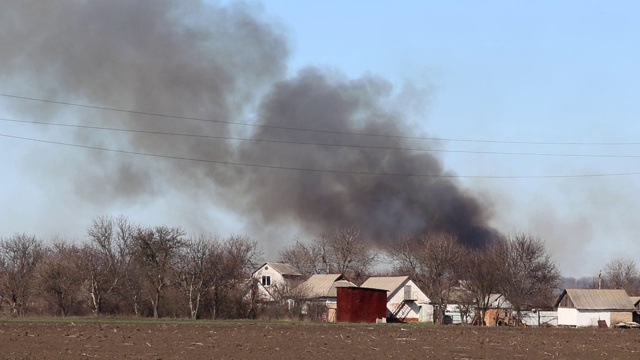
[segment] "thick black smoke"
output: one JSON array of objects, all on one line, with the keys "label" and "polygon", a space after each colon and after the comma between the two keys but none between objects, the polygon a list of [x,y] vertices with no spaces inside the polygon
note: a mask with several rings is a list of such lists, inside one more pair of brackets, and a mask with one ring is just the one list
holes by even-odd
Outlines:
[{"label": "thick black smoke", "polygon": [[[391,83],[372,76],[352,80],[331,69],[308,68],[287,79],[288,44],[280,26],[266,20],[260,8],[243,4],[228,6],[207,5],[199,1],[15,1],[4,1],[0,6],[0,82],[21,95],[102,106],[233,122],[251,122],[269,127],[246,127],[208,122],[82,109],[73,114],[79,123],[141,130],[325,144],[342,144],[400,148],[414,147],[401,137],[367,137],[339,133],[415,135],[418,131],[408,125]],[[438,159],[428,153],[416,151],[213,139],[133,133],[89,133],[78,129],[77,142],[103,145],[141,152],[236,163],[330,171],[301,171],[171,160],[154,161],[133,156],[99,154],[87,160],[91,167],[73,171],[78,193],[89,200],[139,202],[173,188],[194,197],[194,208],[184,210],[186,216],[209,204],[203,198],[223,204],[256,227],[298,226],[313,235],[348,226],[358,228],[378,244],[398,235],[440,231],[456,233],[464,244],[481,245],[491,239],[496,232],[486,224],[491,217],[486,205],[460,187],[444,170]],[[25,116],[52,118],[53,106],[15,109]],[[280,130],[274,127],[315,129],[334,132]],[[430,176],[384,175],[380,174],[418,174]]]}]

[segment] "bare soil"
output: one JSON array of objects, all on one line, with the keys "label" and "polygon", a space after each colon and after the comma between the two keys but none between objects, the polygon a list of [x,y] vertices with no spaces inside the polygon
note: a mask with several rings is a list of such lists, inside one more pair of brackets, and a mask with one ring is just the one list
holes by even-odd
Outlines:
[{"label": "bare soil", "polygon": [[604,329],[534,328],[490,328],[450,326],[379,325],[239,323],[228,323],[216,325],[145,323],[92,323],[0,322],[0,359],[77,359],[86,358],[111,359],[307,359],[436,359],[640,359],[640,329]]}]

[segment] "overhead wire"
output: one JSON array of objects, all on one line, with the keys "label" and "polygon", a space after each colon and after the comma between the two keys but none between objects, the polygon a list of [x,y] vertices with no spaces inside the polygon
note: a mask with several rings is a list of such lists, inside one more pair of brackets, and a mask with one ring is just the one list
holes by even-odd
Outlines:
[{"label": "overhead wire", "polygon": [[147,153],[133,151],[113,149],[95,146],[82,145],[27,137],[4,134],[0,133],[0,137],[64,146],[109,152],[158,158],[189,161],[203,163],[248,167],[308,172],[353,175],[386,176],[430,178],[461,178],[484,179],[546,179],[569,178],[595,178],[619,176],[629,176],[640,175],[640,172],[629,172],[613,173],[591,174],[547,175],[529,175],[515,176],[511,175],[507,176],[497,175],[468,175],[446,174],[424,174],[406,173],[376,172],[356,171],[329,169],[320,169],[256,164],[204,159]]},{"label": "overhead wire", "polygon": [[444,138],[440,137],[409,136],[394,134],[380,134],[356,132],[316,129],[251,123],[230,121],[215,119],[183,116],[151,112],[132,110],[63,101],[30,97],[4,93],[0,93],[1,98],[2,97],[47,103],[84,108],[134,114],[194,121],[215,123],[253,127],[316,133],[348,135],[370,137],[391,138],[421,140],[457,142],[482,143],[509,144],[544,145],[579,145],[583,146],[588,145],[601,146],[616,145],[640,145],[640,142],[559,142],[519,141],[476,139]]},{"label": "overhead wire", "polygon": [[182,133],[159,131],[117,128],[98,126],[37,121],[33,121],[4,118],[0,118],[0,121],[9,122],[52,126],[120,132],[187,137],[209,139],[241,141],[296,145],[351,148],[404,151],[444,153],[453,153],[491,155],[539,156],[562,157],[581,157],[604,158],[640,158],[640,155],[598,154],[549,153],[531,152],[480,151],[476,150],[426,149],[428,148],[422,148],[397,147],[351,144],[322,143],[314,142],[307,142],[288,140],[281,140],[237,137]]},{"label": "overhead wire", "polygon": [[[294,167],[244,163],[206,159],[201,159],[114,149],[61,142],[4,134],[0,134],[1,137],[72,147],[142,156],[217,164],[297,171],[363,175],[419,177],[444,178],[519,179],[567,178],[623,176],[639,175],[640,173],[630,172],[590,174],[548,175],[468,175],[434,174],[392,173]],[[117,128],[74,124],[66,124],[37,121],[30,121],[2,118],[0,121],[37,124],[111,131],[203,138],[289,144],[357,148],[408,151],[459,153],[502,155],[548,156],[583,157],[618,158],[638,158],[640,155],[569,154],[555,153],[534,153],[510,152],[407,148],[366,145],[326,143],[314,143],[286,140],[276,140],[219,136]],[[485,143],[547,145],[640,145],[634,142],[543,142],[464,139],[452,139],[429,137],[421,137],[386,134],[374,134],[289,127],[228,121],[180,116],[75,103],[0,93],[4,97],[101,110],[170,118],[248,126],[319,133],[337,134],[363,136],[425,140],[432,140]]]}]

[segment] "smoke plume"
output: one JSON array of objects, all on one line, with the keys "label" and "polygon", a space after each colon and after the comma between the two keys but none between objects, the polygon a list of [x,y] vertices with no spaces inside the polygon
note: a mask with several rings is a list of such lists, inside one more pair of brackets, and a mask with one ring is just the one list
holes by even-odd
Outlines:
[{"label": "smoke plume", "polygon": [[[34,1],[14,0],[0,4],[1,82],[18,95],[151,113],[178,115],[174,118],[54,105],[22,105],[12,110],[29,120],[76,118],[77,124],[130,129],[143,132],[118,132],[75,130],[75,143],[215,162],[147,158],[131,155],[88,152],[82,164],[66,165],[64,172],[72,171],[76,192],[86,200],[98,203],[119,201],[138,205],[173,188],[194,198],[193,208],[185,209],[185,218],[215,203],[235,212],[255,227],[298,227],[313,236],[347,226],[358,228],[377,245],[399,235],[441,231],[453,232],[466,244],[481,246],[497,234],[488,224],[491,217],[490,207],[460,186],[444,169],[439,160],[426,151],[401,150],[417,146],[401,136],[421,133],[406,122],[406,114],[391,83],[374,75],[353,79],[331,69],[309,67],[287,77],[288,43],[282,26],[269,20],[259,6],[243,4],[225,6],[205,4],[197,0],[169,1]],[[201,137],[151,134],[147,132],[185,133],[209,136]],[[394,137],[357,136],[353,133],[401,135]],[[237,126],[238,122],[261,126]],[[291,128],[319,130],[300,131]]]}]

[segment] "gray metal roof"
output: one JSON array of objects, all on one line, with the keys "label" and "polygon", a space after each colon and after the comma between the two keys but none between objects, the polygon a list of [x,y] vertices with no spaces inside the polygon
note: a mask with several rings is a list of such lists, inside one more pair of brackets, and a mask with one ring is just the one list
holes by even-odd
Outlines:
[{"label": "gray metal roof", "polygon": [[408,276],[398,276],[396,277],[371,277],[364,282],[361,287],[386,290],[389,292],[393,292],[397,289],[405,284],[409,278]]},{"label": "gray metal roof", "polygon": [[299,286],[303,291],[306,297],[310,299],[329,297],[337,297],[337,287],[356,287],[355,284],[348,281],[340,274],[314,274],[306,281]]},{"label": "gray metal roof", "polygon": [[[279,262],[266,262],[266,263],[259,267],[258,270],[265,266],[266,265],[272,268],[276,271],[282,275],[297,276],[302,276],[302,275],[296,268],[291,265],[287,263]],[[255,273],[257,270],[253,272]]]},{"label": "gray metal roof", "polygon": [[638,306],[640,302],[640,296],[634,296],[630,297],[634,306]]},{"label": "gray metal roof", "polygon": [[576,309],[585,310],[626,310],[630,311],[634,309],[634,305],[625,290],[621,289],[565,289],[558,299],[555,305],[557,308],[564,296],[568,296]]}]

